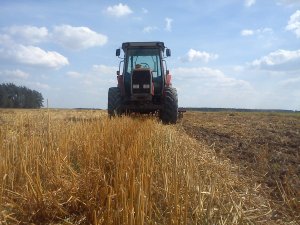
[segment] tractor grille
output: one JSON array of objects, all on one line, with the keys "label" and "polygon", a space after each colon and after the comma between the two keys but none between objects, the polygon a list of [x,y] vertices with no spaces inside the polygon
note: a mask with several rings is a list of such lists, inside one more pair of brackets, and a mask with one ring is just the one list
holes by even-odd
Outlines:
[{"label": "tractor grille", "polygon": [[134,70],[132,76],[132,92],[133,94],[140,93],[151,93],[151,84],[152,82],[150,70],[144,70],[140,69],[138,70]]}]

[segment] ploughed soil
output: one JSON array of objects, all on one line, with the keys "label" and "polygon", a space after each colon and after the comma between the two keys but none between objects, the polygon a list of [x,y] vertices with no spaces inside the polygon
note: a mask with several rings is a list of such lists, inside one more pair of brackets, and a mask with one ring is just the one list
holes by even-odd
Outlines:
[{"label": "ploughed soil", "polygon": [[218,156],[222,158],[226,158],[239,167],[241,174],[249,178],[249,181],[260,185],[271,205],[276,209],[273,213],[274,219],[281,218],[285,221],[295,221],[300,223],[300,113],[255,113],[251,112],[247,113],[231,112],[186,112],[179,126],[183,128],[187,134],[200,141],[205,143],[215,150]]}]

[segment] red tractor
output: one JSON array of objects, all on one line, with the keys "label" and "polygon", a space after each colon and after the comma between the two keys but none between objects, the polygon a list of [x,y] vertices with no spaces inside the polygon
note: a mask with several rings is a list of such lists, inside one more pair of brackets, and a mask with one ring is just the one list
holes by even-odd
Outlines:
[{"label": "red tractor", "polygon": [[[171,56],[171,53],[170,49],[166,48],[163,42],[127,42],[122,44],[122,49],[124,53],[124,58],[120,61],[117,73],[118,86],[109,88],[108,95],[108,113],[110,117],[133,112],[145,114],[158,113],[159,117],[163,123],[172,124],[176,123],[178,118],[178,99],[176,90],[171,83],[171,75],[168,70],[165,58]],[[116,49],[116,56],[120,57],[121,49]],[[123,71],[121,74],[120,69],[123,64]]]}]

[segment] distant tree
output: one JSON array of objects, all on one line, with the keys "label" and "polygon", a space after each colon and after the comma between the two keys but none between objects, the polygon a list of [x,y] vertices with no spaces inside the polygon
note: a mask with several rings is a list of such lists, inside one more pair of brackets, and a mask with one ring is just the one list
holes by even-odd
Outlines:
[{"label": "distant tree", "polygon": [[43,99],[44,101],[42,94],[36,91],[23,86],[17,86],[12,83],[3,83],[5,84],[0,84],[0,108],[39,108],[43,106]]}]

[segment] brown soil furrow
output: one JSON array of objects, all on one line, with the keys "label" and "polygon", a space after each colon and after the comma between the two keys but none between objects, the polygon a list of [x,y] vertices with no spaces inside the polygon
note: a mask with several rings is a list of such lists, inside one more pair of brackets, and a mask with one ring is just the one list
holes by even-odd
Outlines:
[{"label": "brown soil furrow", "polygon": [[213,112],[209,113],[205,112],[187,112],[179,125],[179,129],[183,129],[189,135],[197,140],[205,143],[215,150],[215,151],[220,158],[226,158],[239,167],[242,174],[249,178],[250,182],[255,183],[257,182],[264,187],[265,194],[276,209],[274,212],[274,217],[282,217],[284,222],[295,221],[300,222],[300,139],[300,114],[262,113]]}]

